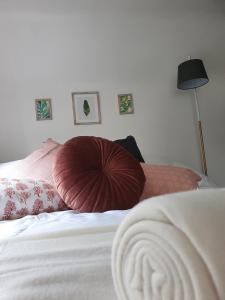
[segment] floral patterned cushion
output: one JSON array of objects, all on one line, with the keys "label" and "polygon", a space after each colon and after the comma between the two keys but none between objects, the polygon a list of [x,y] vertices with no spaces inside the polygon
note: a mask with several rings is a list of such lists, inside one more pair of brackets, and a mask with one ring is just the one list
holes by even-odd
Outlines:
[{"label": "floral patterned cushion", "polygon": [[41,180],[33,180],[25,179],[27,180],[16,179],[0,178],[0,220],[8,220],[20,218],[26,215],[36,215],[43,212],[49,212],[68,209],[62,200],[53,186],[45,181]]}]

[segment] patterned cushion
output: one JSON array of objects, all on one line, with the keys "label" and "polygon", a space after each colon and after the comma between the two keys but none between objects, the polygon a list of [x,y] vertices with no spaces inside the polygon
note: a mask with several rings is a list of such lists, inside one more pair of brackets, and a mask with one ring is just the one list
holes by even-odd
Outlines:
[{"label": "patterned cushion", "polygon": [[66,209],[66,205],[59,196],[52,185],[46,182],[41,180],[37,181],[33,180],[24,180],[14,179],[0,178],[0,220],[5,220],[16,219],[22,217],[26,215],[36,215],[43,212],[49,212]]},{"label": "patterned cushion", "polygon": [[160,195],[195,189],[198,187],[198,182],[202,178],[192,170],[186,168],[167,165],[150,165],[141,163],[142,168],[144,172],[146,179],[144,189],[142,194],[141,199],[144,199],[155,196]]}]

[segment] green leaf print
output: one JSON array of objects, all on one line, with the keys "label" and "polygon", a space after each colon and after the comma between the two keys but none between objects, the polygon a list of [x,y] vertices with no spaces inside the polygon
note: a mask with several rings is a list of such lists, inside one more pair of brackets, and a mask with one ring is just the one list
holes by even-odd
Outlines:
[{"label": "green leaf print", "polygon": [[132,99],[130,95],[121,95],[120,98],[120,112],[123,113],[128,113],[132,112],[133,108],[133,104]]},{"label": "green leaf print", "polygon": [[39,100],[38,102],[37,100],[37,113],[38,119],[49,119],[50,117],[50,110],[49,103],[47,101],[43,100]]},{"label": "green leaf print", "polygon": [[84,100],[83,107],[83,111],[86,116],[88,116],[88,115],[90,112],[90,108],[89,104],[87,100]]}]

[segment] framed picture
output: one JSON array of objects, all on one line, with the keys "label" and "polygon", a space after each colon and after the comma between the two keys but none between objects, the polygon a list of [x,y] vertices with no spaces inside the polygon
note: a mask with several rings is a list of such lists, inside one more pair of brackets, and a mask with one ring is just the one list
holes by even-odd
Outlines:
[{"label": "framed picture", "polygon": [[52,120],[52,112],[51,99],[47,98],[43,98],[41,99],[35,99],[35,106],[36,116],[36,120],[40,121],[41,120]]},{"label": "framed picture", "polygon": [[119,94],[118,97],[119,113],[122,114],[132,114],[134,113],[134,109],[133,98],[132,94]]},{"label": "framed picture", "polygon": [[99,93],[97,92],[73,92],[72,95],[73,110],[74,116],[74,124],[82,125],[89,124],[97,124],[101,123],[100,103],[99,98]]}]

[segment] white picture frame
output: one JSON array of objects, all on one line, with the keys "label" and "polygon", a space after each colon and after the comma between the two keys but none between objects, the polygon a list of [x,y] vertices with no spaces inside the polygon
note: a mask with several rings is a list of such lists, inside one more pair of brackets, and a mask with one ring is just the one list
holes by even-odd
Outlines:
[{"label": "white picture frame", "polygon": [[99,92],[73,92],[72,95],[73,112],[74,118],[74,124],[77,125],[101,124],[101,120],[100,103],[99,96]]}]

